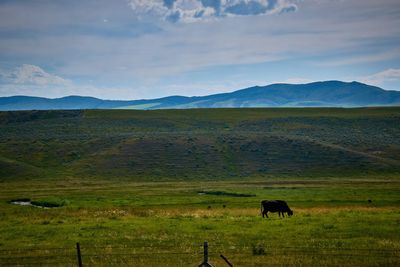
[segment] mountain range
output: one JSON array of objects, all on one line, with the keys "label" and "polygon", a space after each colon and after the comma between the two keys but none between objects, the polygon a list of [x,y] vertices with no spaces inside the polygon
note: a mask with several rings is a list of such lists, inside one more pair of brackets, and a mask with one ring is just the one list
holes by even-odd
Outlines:
[{"label": "mountain range", "polygon": [[254,107],[354,107],[377,106],[400,106],[400,91],[389,91],[378,87],[356,82],[324,81],[305,84],[273,84],[265,86],[256,86],[228,93],[215,94],[206,96],[196,96],[192,97],[180,96],[172,96],[155,99],[133,100],[104,100],[92,97],[76,96],[70,96],[52,99],[40,97],[22,96],[0,97],[0,110],[4,111],[17,110],[92,109],[175,109],[198,108],[219,108]]}]

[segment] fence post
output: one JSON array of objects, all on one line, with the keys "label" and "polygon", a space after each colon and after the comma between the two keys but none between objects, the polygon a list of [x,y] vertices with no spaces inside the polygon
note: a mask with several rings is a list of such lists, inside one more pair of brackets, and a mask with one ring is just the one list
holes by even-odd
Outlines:
[{"label": "fence post", "polygon": [[78,266],[80,267],[84,266],[82,265],[82,261],[80,247],[79,241],[78,243],[76,243],[77,254],[78,262]]},{"label": "fence post", "polygon": [[208,263],[208,243],[206,240],[204,243],[204,261],[202,262],[207,263]]},{"label": "fence post", "polygon": [[213,267],[208,261],[208,243],[206,240],[204,243],[204,257],[203,262],[197,267],[202,267],[204,266],[209,267]]}]

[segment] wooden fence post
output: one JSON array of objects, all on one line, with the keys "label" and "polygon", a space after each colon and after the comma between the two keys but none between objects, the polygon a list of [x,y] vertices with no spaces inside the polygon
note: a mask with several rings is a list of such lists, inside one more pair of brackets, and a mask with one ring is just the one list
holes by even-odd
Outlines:
[{"label": "wooden fence post", "polygon": [[202,267],[204,266],[209,267],[213,267],[208,261],[208,243],[206,240],[204,243],[204,257],[203,262],[197,267]]},{"label": "wooden fence post", "polygon": [[78,243],[80,242],[76,243],[77,254],[78,262],[78,266],[81,267],[83,266],[82,261],[81,253],[80,248],[80,244]]}]

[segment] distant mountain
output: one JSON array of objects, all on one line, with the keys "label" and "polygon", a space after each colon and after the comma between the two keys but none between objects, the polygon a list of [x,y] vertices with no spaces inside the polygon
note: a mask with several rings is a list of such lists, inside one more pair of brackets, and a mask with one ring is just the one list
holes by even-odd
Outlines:
[{"label": "distant mountain", "polygon": [[195,97],[173,96],[155,99],[147,100],[117,101],[119,100],[103,100],[91,97],[74,96],[52,99],[37,97],[20,96],[4,97],[0,97],[0,110],[40,110],[63,109],[169,109],[202,108],[243,107],[351,107],[374,106],[396,106],[400,105],[400,91],[388,91],[381,88],[357,82],[326,81],[306,84],[274,84],[266,86],[256,86],[232,92],[199,97]]}]

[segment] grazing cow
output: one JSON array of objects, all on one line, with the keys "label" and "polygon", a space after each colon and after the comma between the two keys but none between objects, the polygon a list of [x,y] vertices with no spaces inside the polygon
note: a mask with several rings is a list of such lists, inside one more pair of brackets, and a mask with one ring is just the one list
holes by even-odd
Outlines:
[{"label": "grazing cow", "polygon": [[284,215],[285,211],[289,217],[290,216],[293,215],[293,212],[289,207],[285,201],[279,200],[265,200],[261,201],[261,213],[264,219],[264,215],[268,218],[267,212],[278,212],[280,218],[281,213],[284,218]]}]

